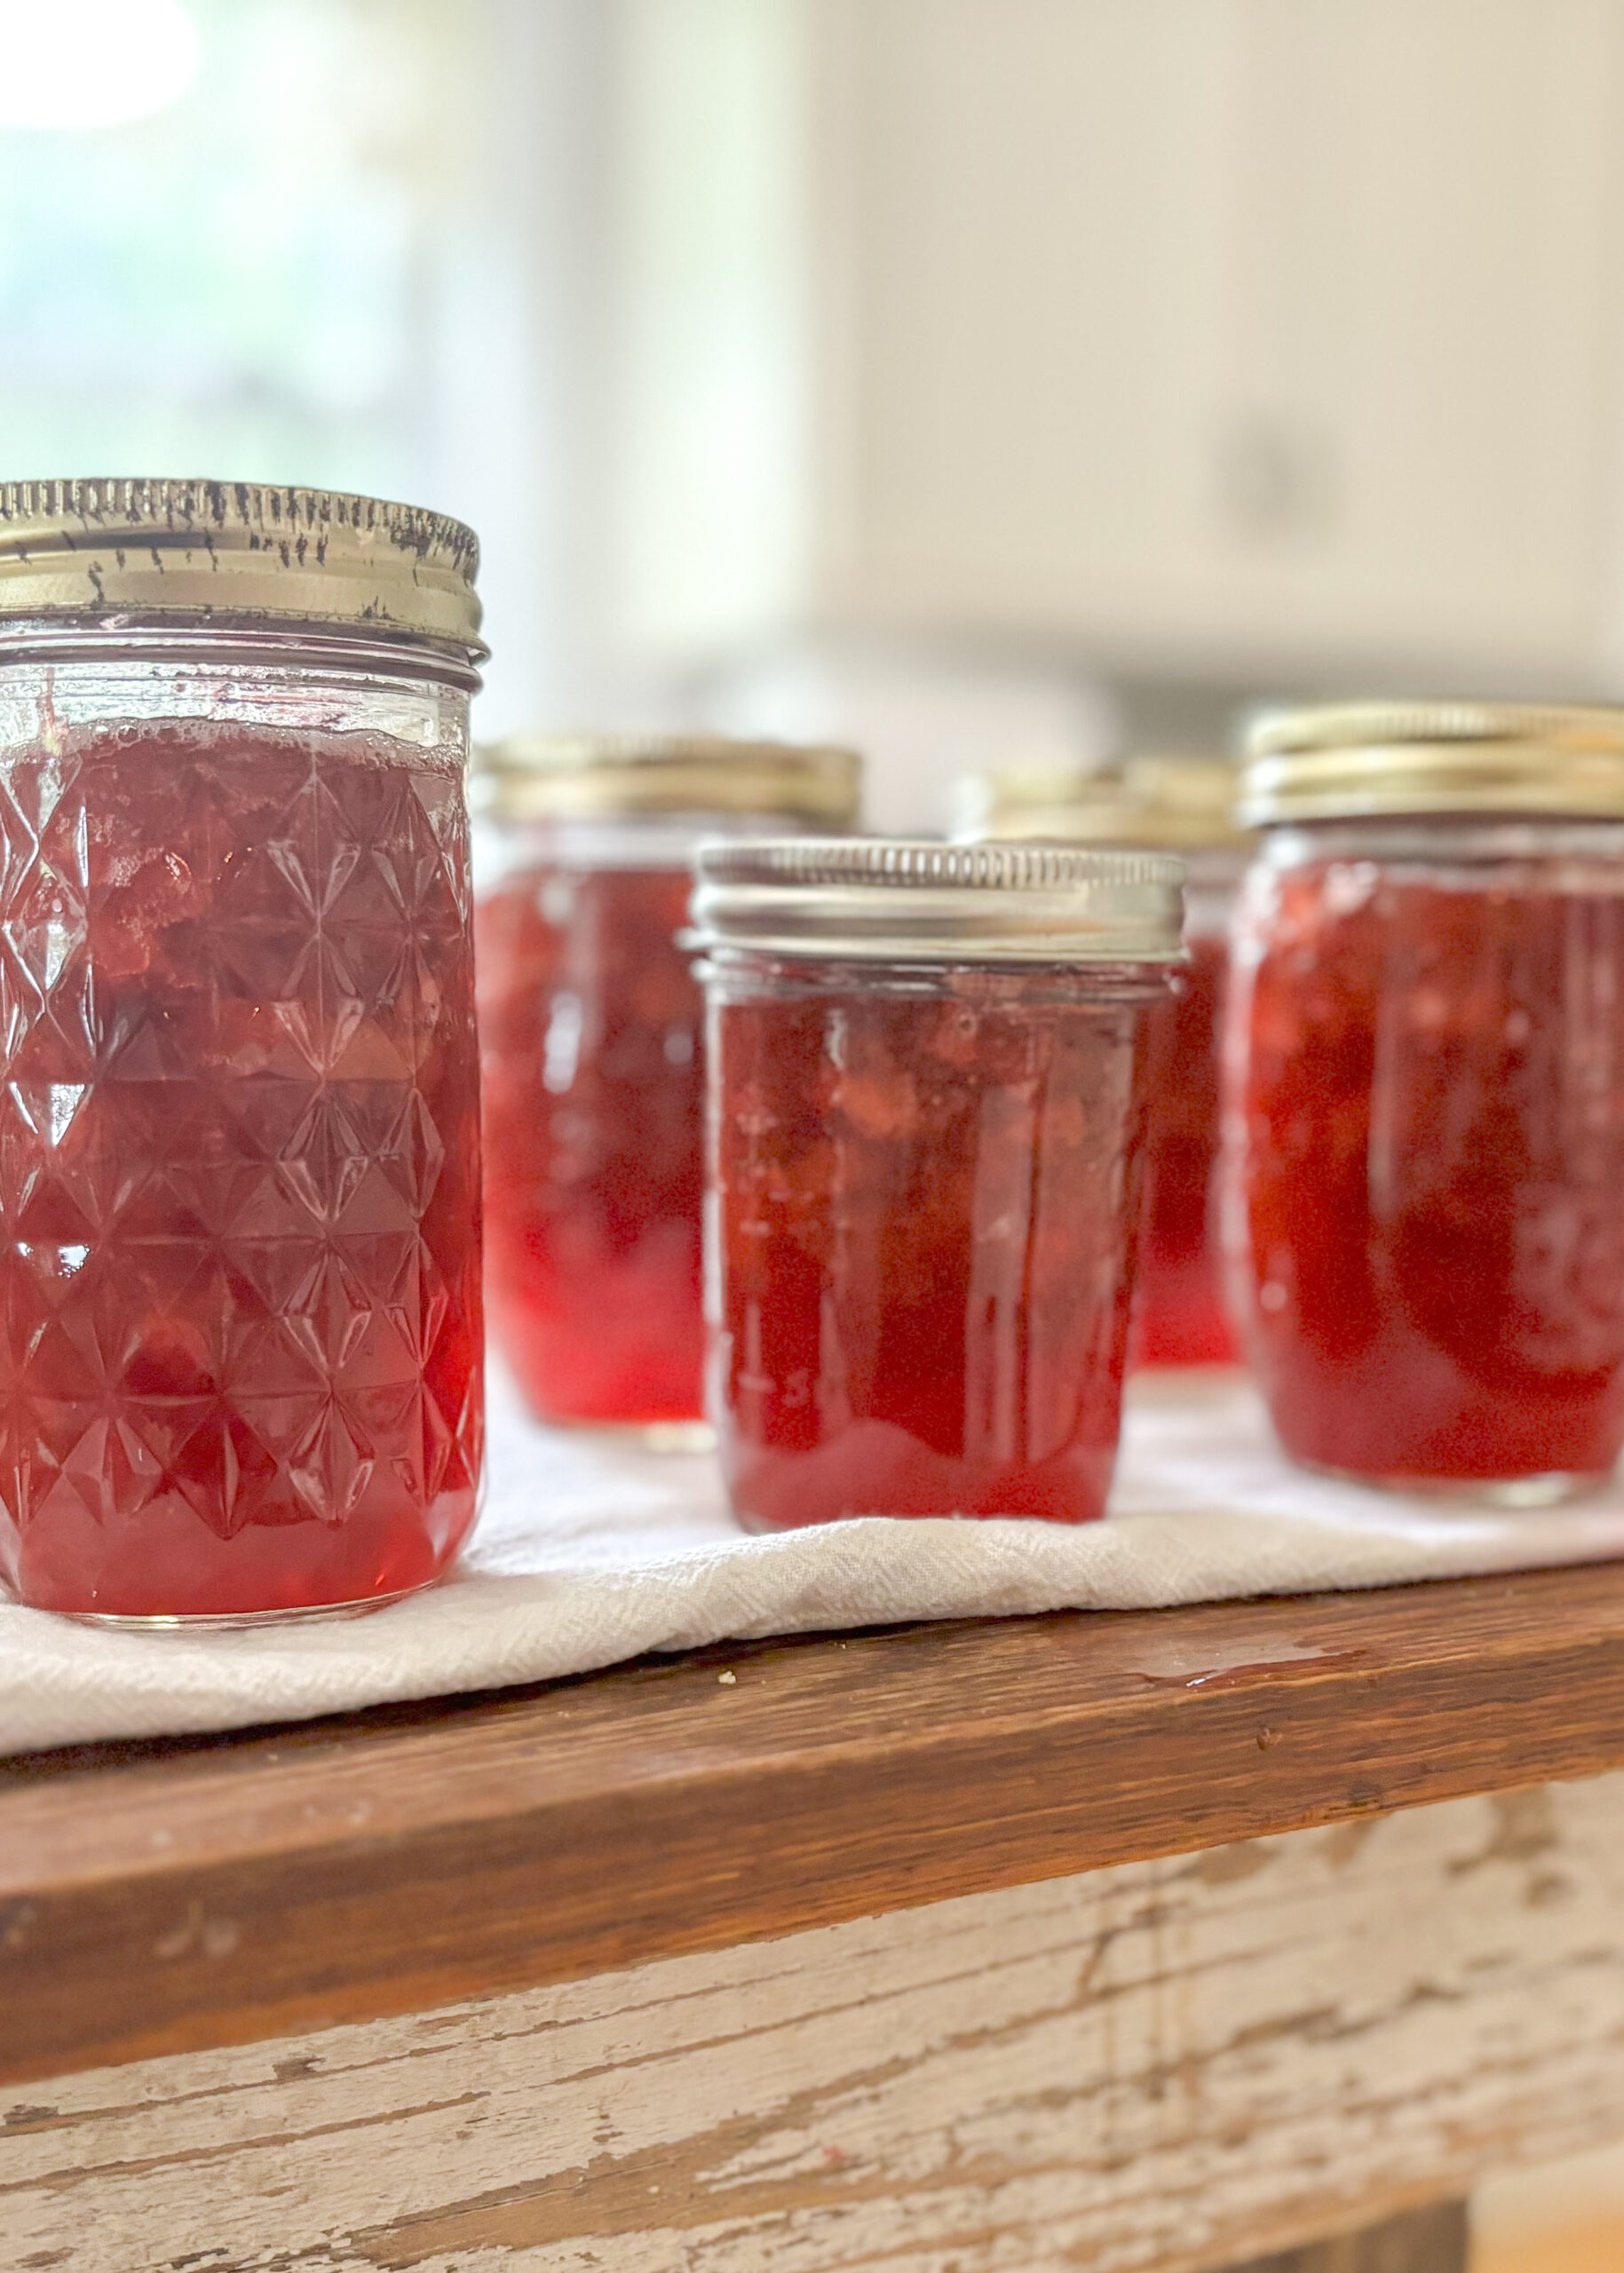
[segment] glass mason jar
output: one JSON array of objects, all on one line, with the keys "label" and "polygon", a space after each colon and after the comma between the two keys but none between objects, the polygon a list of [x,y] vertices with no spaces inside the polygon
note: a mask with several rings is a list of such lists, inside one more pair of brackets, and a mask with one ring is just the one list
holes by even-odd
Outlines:
[{"label": "glass mason jar", "polygon": [[1021,841],[1152,848],[1177,852],[1185,860],[1185,964],[1152,1015],[1147,1032],[1149,1115],[1145,1140],[1143,1212],[1129,1358],[1129,1366],[1234,1363],[1240,1348],[1226,1302],[1218,1219],[1219,1050],[1229,966],[1229,927],[1250,839],[1234,822],[1237,769],[1223,757],[1144,756],[1095,772],[1033,767],[1001,769],[960,784],[955,836],[962,841]]},{"label": "glass mason jar", "polygon": [[482,1436],[477,1084],[463,768],[478,623],[475,539],[456,522],[362,498],[191,482],[91,481],[10,485],[0,495],[0,1573],[20,1602],[113,1623],[227,1625],[372,1606],[429,1584],[445,1570],[474,1519]]},{"label": "glass mason jar", "polygon": [[855,842],[714,844],[701,851],[693,919],[708,960],[710,1160],[707,1242],[712,1404],[733,1508],[747,1526],[774,1529],[867,1514],[1014,1516],[1079,1523],[1102,1515],[1116,1453],[1143,1152],[1145,1021],[1179,958],[1180,864],[1168,858],[1038,848]]},{"label": "glass mason jar", "polygon": [[1283,1446],[1300,1464],[1371,1482],[1534,1504],[1558,1500],[1609,1473],[1624,1436],[1624,712],[1440,704],[1348,708],[1266,721],[1256,735],[1243,809],[1267,829],[1240,907],[1227,1060],[1229,1230],[1251,1356]]},{"label": "glass mason jar", "polygon": [[497,840],[478,903],[479,1017],[484,1067],[487,1295],[494,1333],[532,1410],[549,1422],[630,1428],[669,1447],[710,1441],[704,1415],[701,1229],[703,1171],[702,1001],[685,942],[694,847],[701,836],[730,828],[849,827],[856,816],[860,763],[852,751],[696,737],[574,737],[516,739],[482,754],[481,814]]}]

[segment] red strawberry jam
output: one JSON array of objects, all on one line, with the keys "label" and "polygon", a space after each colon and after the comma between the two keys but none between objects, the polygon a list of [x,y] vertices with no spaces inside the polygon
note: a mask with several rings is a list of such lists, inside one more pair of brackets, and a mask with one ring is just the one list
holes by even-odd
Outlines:
[{"label": "red strawberry jam", "polygon": [[466,828],[460,765],[389,741],[210,722],[70,731],[9,761],[0,846],[0,1572],[26,1603],[79,1614],[225,1618],[374,1601],[424,1585],[444,1569],[472,1522],[482,1442],[477,1071],[467,929]]},{"label": "red strawberry jam", "polygon": [[1624,1444],[1624,869],[1599,853],[1451,862],[1311,855],[1297,865],[1259,867],[1248,891],[1232,1031],[1237,1240],[1247,1255],[1251,1354],[1285,1448],[1304,1464],[1393,1483],[1522,1485],[1530,1498],[1606,1474]]},{"label": "red strawberry jam", "polygon": [[1228,948],[1223,936],[1197,936],[1189,940],[1190,962],[1178,975],[1170,998],[1154,1005],[1146,1025],[1148,1120],[1145,1132],[1145,1197],[1129,1358],[1137,1365],[1171,1366],[1234,1362],[1239,1350],[1224,1295],[1214,1200],[1219,1141],[1219,1041],[1228,970]]},{"label": "red strawberry jam", "polygon": [[1153,983],[1107,970],[1060,976],[996,970],[904,973],[801,964],[759,986],[721,974],[711,1028],[716,1103],[719,1430],[734,1509],[754,1526],[801,1525],[857,1514],[1029,1516],[1076,1524],[1102,1515],[1117,1445],[1144,1105],[1137,1032]]},{"label": "red strawberry jam", "polygon": [[692,881],[688,869],[558,866],[524,868],[484,899],[478,912],[480,1032],[484,1065],[488,1296],[494,1329],[533,1409],[549,1421],[638,1425],[695,1422],[703,1412],[701,1225],[703,1162],[702,1004],[686,952],[679,946]]}]

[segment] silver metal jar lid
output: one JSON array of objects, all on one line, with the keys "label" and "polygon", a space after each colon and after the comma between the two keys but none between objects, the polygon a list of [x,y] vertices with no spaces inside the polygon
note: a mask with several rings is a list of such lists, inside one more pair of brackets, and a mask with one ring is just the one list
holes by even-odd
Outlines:
[{"label": "silver metal jar lid", "polygon": [[1246,849],[1253,840],[1233,820],[1240,773],[1231,760],[1215,756],[1145,753],[1097,770],[1014,765],[966,777],[956,786],[953,836],[959,841],[1018,841],[1134,847],[1184,852]]},{"label": "silver metal jar lid", "polygon": [[486,809],[508,820],[576,820],[701,814],[748,814],[766,824],[800,820],[835,829],[852,826],[860,797],[861,759],[850,748],[685,733],[515,735],[476,751],[476,785]]},{"label": "silver metal jar lid", "polygon": [[699,847],[693,913],[696,941],[709,951],[742,948],[779,956],[926,962],[1168,962],[1181,959],[1184,863],[1168,855],[1009,843],[948,844],[931,841],[805,839],[716,841]]},{"label": "silver metal jar lid", "polygon": [[110,620],[199,622],[294,622],[360,634],[425,638],[451,644],[480,660],[478,539],[463,524],[422,509],[349,494],[197,479],[91,479],[0,483],[0,633],[20,620],[68,624]]},{"label": "silver metal jar lid", "polygon": [[1507,814],[1606,819],[1624,818],[1624,708],[1443,701],[1351,703],[1263,715],[1251,726],[1240,818],[1253,826],[1373,817]]}]

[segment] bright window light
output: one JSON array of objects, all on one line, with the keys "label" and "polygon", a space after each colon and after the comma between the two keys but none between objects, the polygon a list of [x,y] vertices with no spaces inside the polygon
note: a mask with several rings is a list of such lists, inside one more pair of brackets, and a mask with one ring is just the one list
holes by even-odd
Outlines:
[{"label": "bright window light", "polygon": [[0,128],[90,130],[138,119],[159,111],[183,94],[197,73],[199,44],[196,26],[181,0],[0,0]]}]

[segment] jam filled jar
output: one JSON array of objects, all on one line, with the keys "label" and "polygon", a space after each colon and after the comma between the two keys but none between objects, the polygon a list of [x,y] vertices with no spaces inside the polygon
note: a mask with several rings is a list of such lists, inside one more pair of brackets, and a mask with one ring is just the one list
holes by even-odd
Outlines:
[{"label": "jam filled jar", "polygon": [[479,619],[471,533],[429,513],[350,496],[196,482],[82,481],[0,487],[0,1577],[21,1603],[110,1622],[231,1625],[373,1605],[428,1585],[445,1570],[474,1519],[482,1440],[477,1068],[463,769]]},{"label": "jam filled jar", "polygon": [[710,1073],[708,1269],[714,1418],[734,1511],[749,1527],[787,1527],[861,1515],[1030,1517],[1074,1524],[1101,1516],[1115,1459],[1144,1146],[1145,1022],[1179,956],[1180,864],[1164,857],[1021,846],[831,842],[716,845],[701,850],[693,916],[706,951]]},{"label": "jam filled jar", "polygon": [[1242,896],[1227,1053],[1227,1214],[1253,1361],[1285,1449],[1303,1465],[1371,1481],[1533,1504],[1560,1499],[1608,1474],[1624,1442],[1624,712],[1443,704],[1342,709],[1265,721],[1256,733],[1243,807],[1267,832]]},{"label": "jam filled jar", "polygon": [[1240,1352],[1224,1293],[1218,1220],[1219,1049],[1229,965],[1228,928],[1248,840],[1233,820],[1237,770],[1224,759],[1198,756],[1141,756],[1092,772],[1026,766],[1000,770],[961,784],[959,837],[1152,847],[1178,852],[1185,861],[1185,962],[1170,991],[1153,1010],[1146,1034],[1148,1101],[1143,1206],[1129,1355],[1129,1366],[1233,1363]]},{"label": "jam filled jar", "polygon": [[518,738],[482,754],[481,801],[493,859],[478,906],[479,1021],[484,1067],[487,1295],[494,1334],[532,1410],[546,1422],[632,1429],[668,1446],[705,1441],[701,1279],[704,1084],[701,997],[685,939],[695,843],[722,828],[847,828],[856,814],[860,765],[849,750],[695,737]]}]

